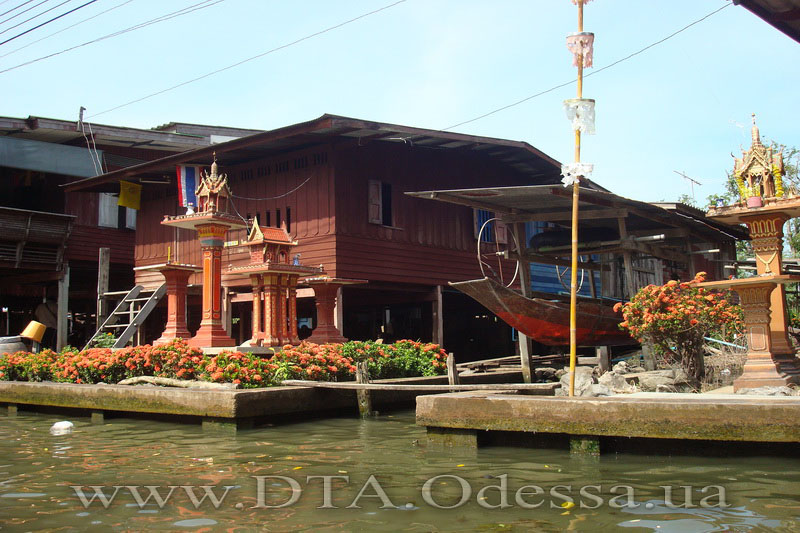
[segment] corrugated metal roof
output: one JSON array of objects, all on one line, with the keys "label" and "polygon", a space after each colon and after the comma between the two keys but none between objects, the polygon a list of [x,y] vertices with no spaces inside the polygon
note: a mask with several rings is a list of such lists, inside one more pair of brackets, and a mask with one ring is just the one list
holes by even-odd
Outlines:
[{"label": "corrugated metal roof", "polygon": [[[109,185],[123,179],[132,179],[159,176],[166,172],[172,172],[175,164],[208,164],[214,151],[220,164],[232,165],[283,152],[301,150],[308,147],[326,144],[341,138],[351,138],[362,144],[374,142],[389,142],[434,149],[480,152],[527,175],[533,183],[560,183],[560,163],[527,143],[501,139],[468,135],[450,132],[368,121],[326,114],[317,119],[174,155],[133,167],[88,179],[76,181],[66,185],[67,191],[84,190],[113,190]],[[589,186],[599,190],[604,189],[590,181]]]}]

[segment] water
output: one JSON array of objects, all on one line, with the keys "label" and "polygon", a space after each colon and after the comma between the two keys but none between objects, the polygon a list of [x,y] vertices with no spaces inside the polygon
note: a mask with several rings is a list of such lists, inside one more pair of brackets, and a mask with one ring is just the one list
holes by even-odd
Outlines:
[{"label": "water", "polygon": [[[566,451],[496,447],[454,453],[426,448],[424,429],[415,425],[412,411],[367,421],[339,418],[266,427],[232,435],[203,433],[199,426],[114,418],[104,425],[91,425],[88,419],[74,418],[74,433],[51,436],[48,428],[63,416],[21,413],[16,417],[0,417],[0,531],[407,531],[653,531],[676,532],[731,531],[800,531],[800,459],[680,457],[616,454],[593,459],[572,457]],[[145,499],[150,485],[166,498],[170,485],[179,486],[162,505],[152,498],[144,505],[138,504],[130,489],[121,488],[107,507],[97,500],[85,507],[72,486],[82,487],[86,497],[92,494],[91,486],[101,486],[109,497],[117,486],[134,486]],[[211,485],[217,498],[225,497],[216,504],[208,499],[195,505],[183,486],[190,486],[196,499],[202,498],[201,485]],[[616,485],[629,486],[634,496],[614,502],[637,507],[612,508],[608,501],[629,489],[611,489]],[[307,480],[307,476],[345,476],[349,479],[332,479],[327,503],[322,479]],[[682,485],[689,485],[694,509],[670,508],[685,501]],[[506,482],[507,509],[483,507],[501,505],[501,488],[479,490]],[[713,485],[724,487],[726,508],[719,508],[719,488],[700,493],[701,488]],[[515,494],[523,486],[534,486],[522,489],[521,504],[543,502],[539,508],[521,508]],[[456,505],[468,488],[472,493],[464,504],[451,510],[434,507]],[[298,500],[292,504],[290,482],[299,485]],[[421,492],[427,481],[431,490],[428,502]],[[674,487],[671,499],[660,486]],[[563,502],[571,495],[574,508]],[[280,509],[268,506],[291,503]],[[705,508],[698,505],[708,495]]]}]

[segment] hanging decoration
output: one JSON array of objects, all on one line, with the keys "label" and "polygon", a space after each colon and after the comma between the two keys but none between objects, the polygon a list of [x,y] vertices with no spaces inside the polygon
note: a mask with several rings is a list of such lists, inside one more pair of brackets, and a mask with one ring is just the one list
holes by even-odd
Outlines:
[{"label": "hanging decoration", "polygon": [[595,135],[595,99],[573,98],[575,99],[568,99],[564,101],[564,109],[568,119],[572,124],[572,129],[581,131],[584,134]]},{"label": "hanging decoration", "polygon": [[581,59],[583,68],[593,67],[593,52],[594,34],[590,32],[577,32],[568,34],[566,40],[568,49],[573,55],[573,66],[579,66]]},{"label": "hanging decoration", "polygon": [[575,162],[571,163],[563,164],[561,168],[561,173],[564,177],[561,180],[565,187],[572,185],[579,185],[581,177],[587,177],[593,172],[593,164],[580,162]]}]

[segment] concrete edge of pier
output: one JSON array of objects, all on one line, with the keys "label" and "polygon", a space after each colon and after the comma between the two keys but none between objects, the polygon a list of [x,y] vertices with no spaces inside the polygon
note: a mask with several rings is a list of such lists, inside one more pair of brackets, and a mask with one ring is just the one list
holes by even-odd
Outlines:
[{"label": "concrete edge of pier", "polygon": [[772,443],[800,443],[800,397],[763,397],[728,394],[708,395],[672,393],[640,393],[597,398],[532,396],[508,394],[501,392],[472,391],[417,397],[416,424],[426,427],[430,443],[446,446],[478,447],[480,437],[493,432],[522,435],[566,435],[574,452],[599,453],[599,438],[618,438],[666,439],[689,441],[710,441]]},{"label": "concrete edge of pier", "polygon": [[[308,387],[271,387],[256,389],[216,390],[175,388],[152,386],[94,385],[47,382],[14,382],[0,381],[0,403],[7,406],[10,414],[23,410],[38,410],[59,411],[78,410],[90,413],[94,421],[101,422],[105,415],[122,415],[129,413],[162,417],[180,422],[200,418],[204,424],[235,424],[240,428],[251,427],[258,419],[291,415],[310,417],[333,411],[350,410],[357,412],[356,392]],[[376,407],[413,406],[414,398],[428,391],[375,391],[374,399]],[[521,380],[521,371],[500,371],[498,372],[466,375],[462,378],[464,383],[507,383]],[[447,384],[447,376],[435,376],[384,380],[374,380],[373,383],[418,384]]]}]

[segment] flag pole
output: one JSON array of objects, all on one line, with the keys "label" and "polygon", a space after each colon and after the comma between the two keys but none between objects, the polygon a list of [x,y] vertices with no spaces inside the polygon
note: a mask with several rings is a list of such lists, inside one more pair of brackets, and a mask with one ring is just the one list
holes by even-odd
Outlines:
[{"label": "flag pole", "polygon": [[[570,292],[570,366],[569,397],[574,396],[575,376],[577,353],[577,284],[578,254],[579,186],[580,176],[573,184],[571,231],[571,269]],[[582,99],[583,71],[583,53],[581,52],[578,58],[577,65],[578,70],[577,77],[577,98]],[[579,164],[581,156],[581,130],[576,128],[575,135],[574,162]],[[577,0],[578,14],[578,32],[583,32],[583,8],[584,0]]]}]

